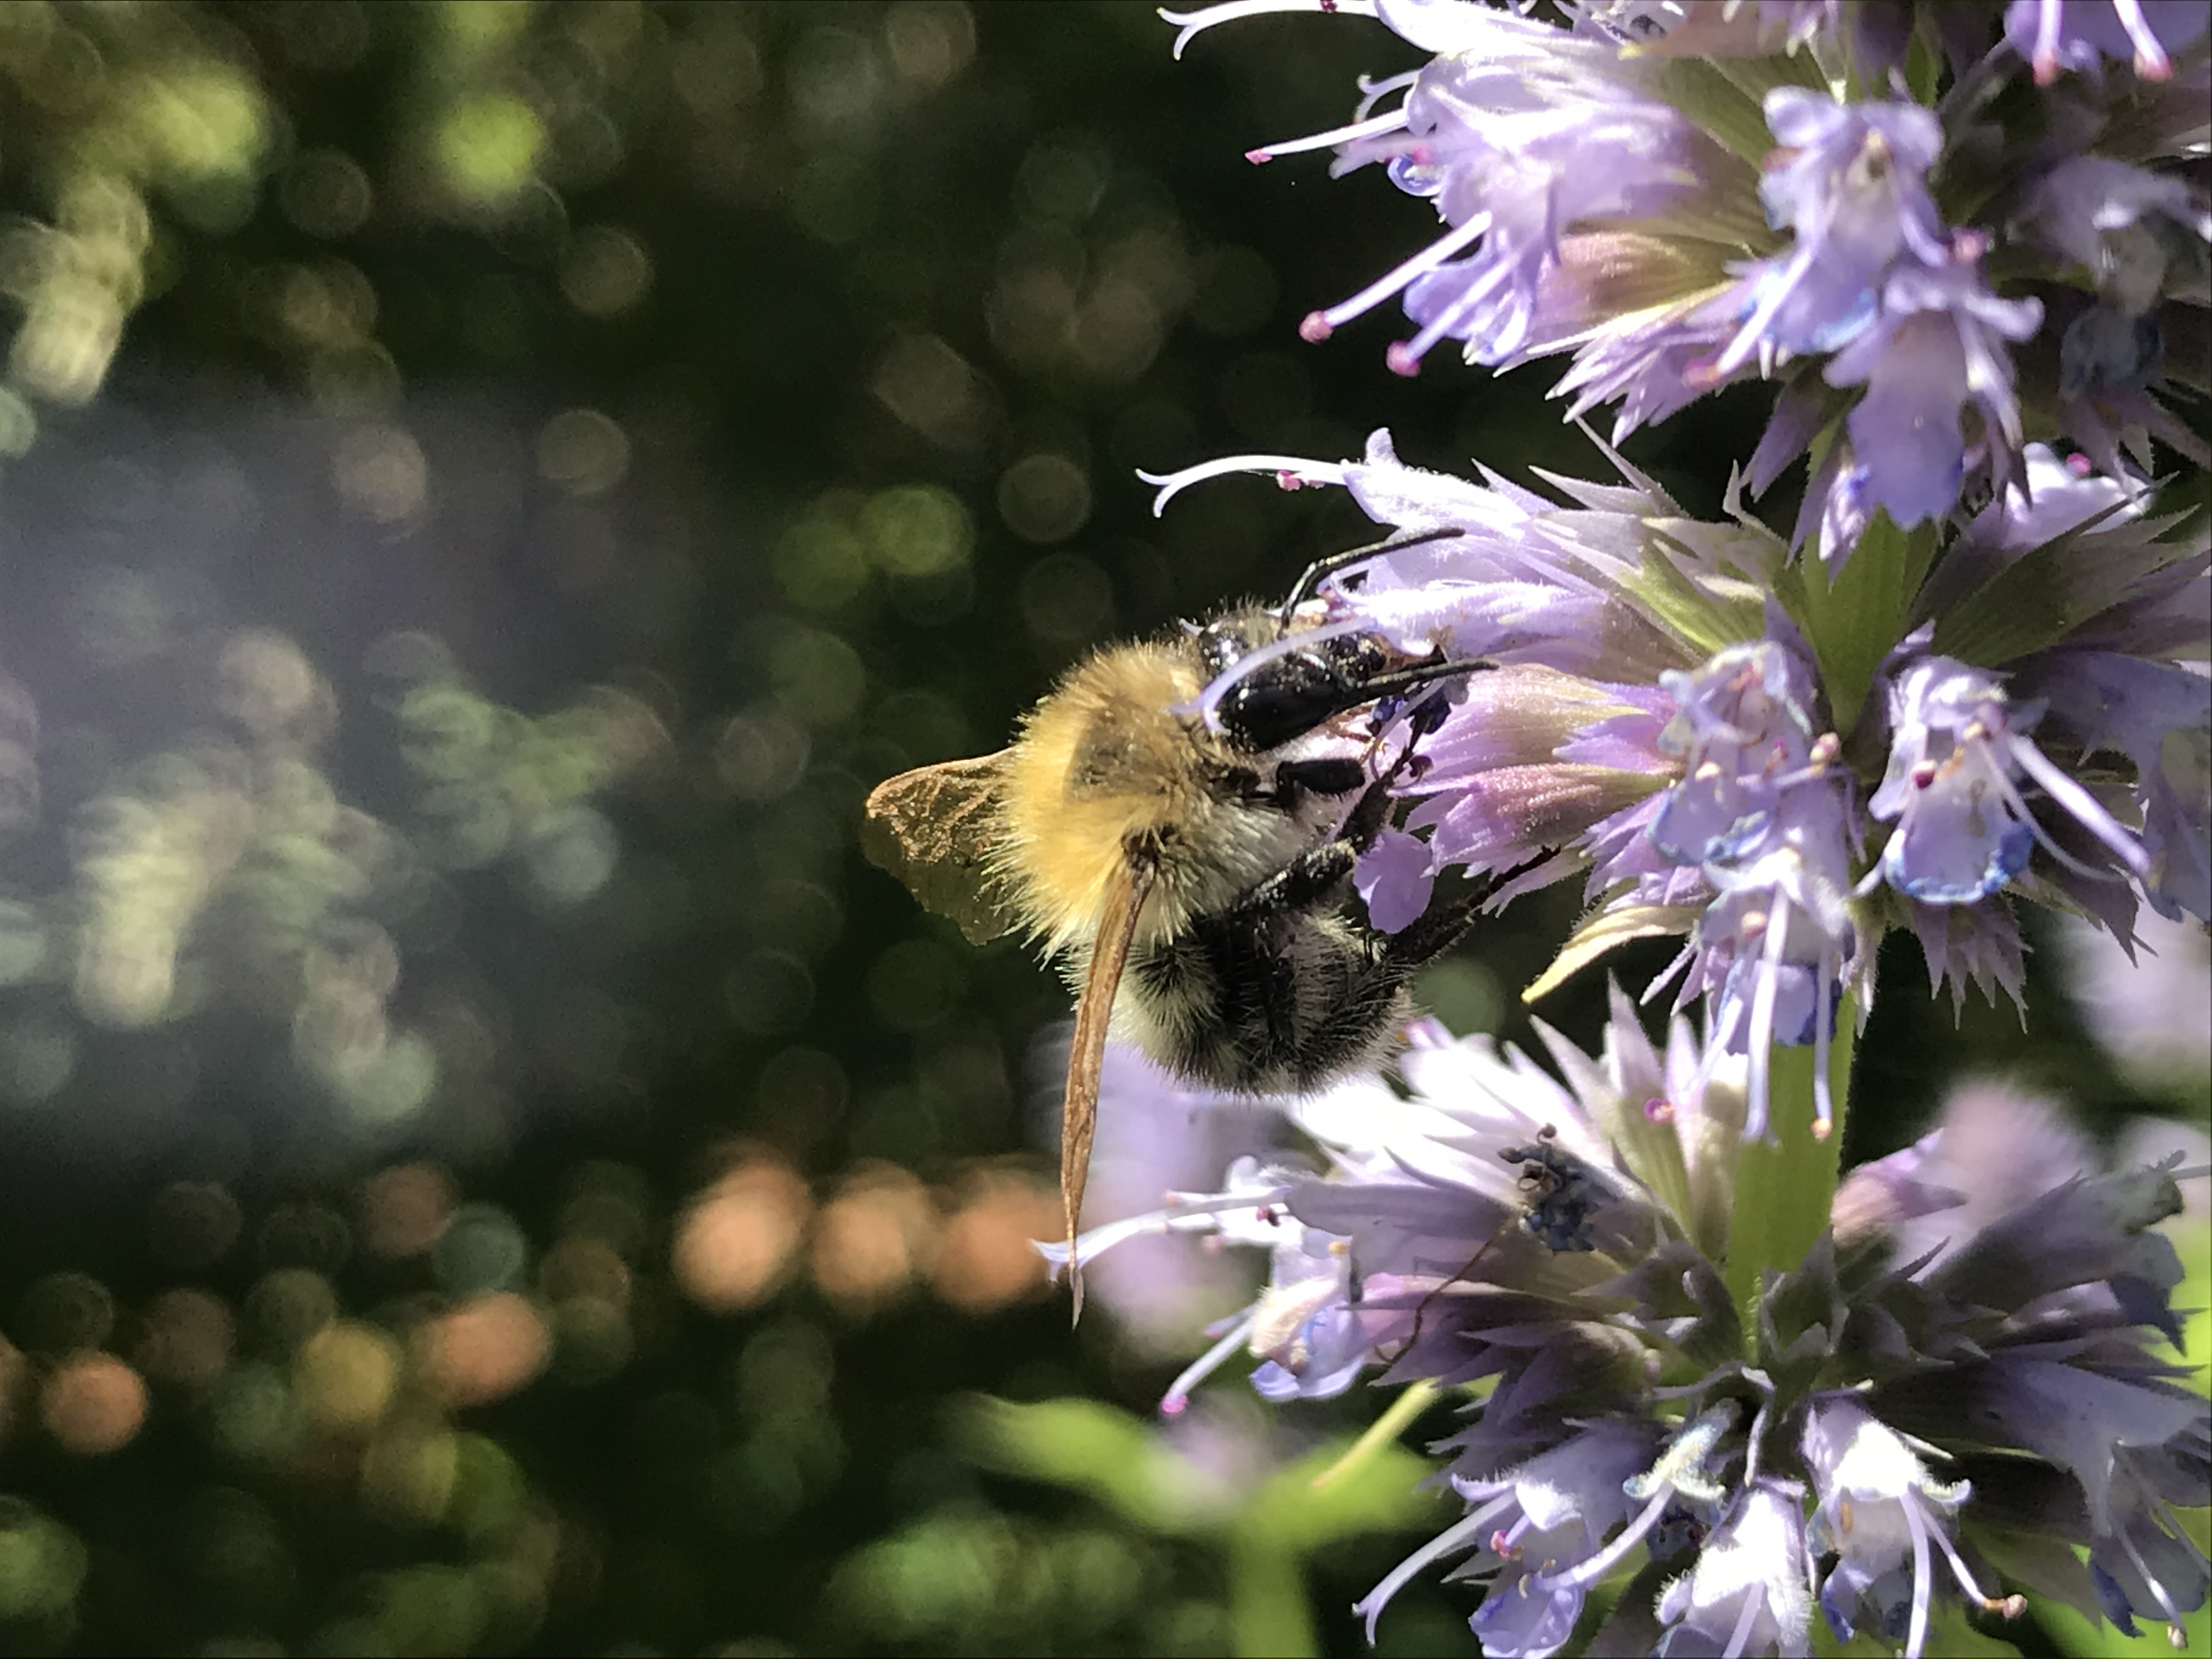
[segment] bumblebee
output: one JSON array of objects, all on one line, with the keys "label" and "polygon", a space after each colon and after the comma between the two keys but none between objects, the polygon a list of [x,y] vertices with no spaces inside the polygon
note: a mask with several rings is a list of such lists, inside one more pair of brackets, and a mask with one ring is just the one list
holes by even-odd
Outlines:
[{"label": "bumblebee", "polygon": [[[1446,707],[1441,683],[1489,665],[1399,652],[1373,631],[1328,620],[1311,593],[1322,575],[1383,550],[1366,548],[1315,565],[1280,606],[1242,606],[1159,640],[1107,647],[1078,665],[1025,716],[1012,744],[993,755],[922,767],[885,781],[868,798],[862,845],[871,858],[977,942],[1022,930],[1059,966],[1078,999],[1063,1108],[1060,1194],[1072,1248],[1085,1184],[1104,1044],[1110,1030],[1183,1077],[1235,1093],[1301,1092],[1378,1057],[1411,1013],[1407,984],[1416,969],[1455,940],[1472,917],[1474,896],[1443,902],[1398,934],[1380,934],[1349,901],[1349,875],[1389,815],[1389,786]],[[1384,727],[1407,733],[1393,765],[1376,764]]]}]

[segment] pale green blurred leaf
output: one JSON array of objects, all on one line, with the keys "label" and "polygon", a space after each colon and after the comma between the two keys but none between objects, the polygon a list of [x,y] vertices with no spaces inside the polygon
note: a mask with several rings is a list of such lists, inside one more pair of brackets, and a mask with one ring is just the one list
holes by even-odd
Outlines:
[{"label": "pale green blurred leaf", "polygon": [[1097,1401],[1066,1397],[1028,1405],[976,1396],[957,1408],[951,1421],[953,1442],[972,1462],[1091,1495],[1139,1528],[1171,1536],[1233,1532],[1240,1549],[1305,1555],[1341,1537],[1417,1526],[1436,1504],[1436,1494],[1419,1487],[1431,1472],[1425,1460],[1400,1445],[1376,1446],[1354,1462],[1344,1463],[1353,1437],[1338,1437],[1272,1474],[1253,1491],[1224,1494],[1138,1417]]},{"label": "pale green blurred leaf", "polygon": [[965,1455],[983,1467],[1025,1476],[1091,1496],[1141,1528],[1175,1536],[1207,1528],[1215,1518],[1191,1469],[1133,1415],[1097,1401],[1070,1397],[1026,1404],[978,1396],[960,1403],[952,1413],[951,1425],[953,1443]]},{"label": "pale green blurred leaf", "polygon": [[1349,1437],[1333,1441],[1276,1473],[1253,1497],[1239,1516],[1239,1533],[1292,1553],[1309,1554],[1334,1541],[1362,1534],[1411,1528],[1433,1518],[1441,1501],[1439,1493],[1420,1485],[1433,1473],[1427,1461],[1400,1444],[1385,1445],[1346,1465],[1323,1485],[1315,1484],[1338,1467],[1352,1443]]}]

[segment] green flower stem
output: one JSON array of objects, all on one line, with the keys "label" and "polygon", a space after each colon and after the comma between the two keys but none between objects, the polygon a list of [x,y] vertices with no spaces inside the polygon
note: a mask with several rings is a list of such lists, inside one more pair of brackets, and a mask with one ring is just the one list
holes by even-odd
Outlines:
[{"label": "green flower stem", "polygon": [[1840,1168],[1840,1154],[1857,1024],[1855,998],[1846,995],[1837,1010],[1837,1032],[1830,1051],[1830,1082],[1833,1111],[1832,1131],[1825,1140],[1813,1135],[1815,1046],[1776,1047],[1771,1053],[1769,1103],[1770,1142],[1746,1142],[1740,1157],[1724,1276],[1734,1303],[1742,1315],[1747,1351],[1757,1342],[1759,1304],[1765,1270],[1793,1271],[1827,1225]]},{"label": "green flower stem", "polygon": [[1312,1480],[1316,1488],[1326,1486],[1367,1462],[1382,1448],[1395,1443],[1399,1434],[1425,1412],[1441,1391],[1435,1382],[1426,1378],[1417,1380],[1401,1389],[1390,1406],[1363,1432],[1343,1456]]}]

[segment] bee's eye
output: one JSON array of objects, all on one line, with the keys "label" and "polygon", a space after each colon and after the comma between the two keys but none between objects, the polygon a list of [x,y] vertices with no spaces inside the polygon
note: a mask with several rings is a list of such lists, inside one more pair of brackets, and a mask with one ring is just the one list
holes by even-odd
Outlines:
[{"label": "bee's eye", "polygon": [[1249,635],[1249,630],[1225,619],[1206,626],[1198,634],[1198,649],[1205,672],[1209,679],[1224,672],[1252,651],[1260,640]]},{"label": "bee's eye", "polygon": [[1301,651],[1268,660],[1236,684],[1223,700],[1218,712],[1222,726],[1242,747],[1255,752],[1278,749],[1310,732],[1361,699],[1335,667],[1314,653]]}]

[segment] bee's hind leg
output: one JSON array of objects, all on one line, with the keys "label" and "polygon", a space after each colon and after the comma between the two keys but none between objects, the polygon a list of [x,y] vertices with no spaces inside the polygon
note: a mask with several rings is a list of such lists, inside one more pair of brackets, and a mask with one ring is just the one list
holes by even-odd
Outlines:
[{"label": "bee's hind leg", "polygon": [[1401,767],[1395,767],[1370,784],[1346,820],[1335,844],[1347,845],[1356,853],[1364,853],[1373,843],[1387,821],[1395,799],[1389,793]]},{"label": "bee's hind leg", "polygon": [[1406,972],[1419,968],[1454,945],[1470,927],[1489,890],[1486,885],[1432,902],[1422,915],[1395,934],[1385,936],[1382,943],[1384,960]]},{"label": "bee's hind leg", "polygon": [[1454,892],[1432,899],[1428,909],[1411,924],[1385,939],[1383,948],[1386,959],[1411,969],[1420,966],[1455,945],[1471,925],[1481,908],[1499,888],[1552,855],[1547,851],[1517,866],[1460,884]]}]

